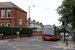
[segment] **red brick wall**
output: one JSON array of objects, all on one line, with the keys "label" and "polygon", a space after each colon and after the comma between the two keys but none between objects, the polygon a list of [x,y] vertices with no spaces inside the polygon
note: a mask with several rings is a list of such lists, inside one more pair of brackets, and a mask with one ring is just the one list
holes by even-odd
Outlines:
[{"label": "red brick wall", "polygon": [[19,24],[19,19],[22,19],[22,27],[27,27],[27,22],[26,24],[27,18],[27,13],[25,13],[19,10],[17,10],[17,26],[21,26]]},{"label": "red brick wall", "polygon": [[33,36],[39,36],[43,34],[40,32],[35,32],[34,31]]},{"label": "red brick wall", "polygon": [[16,22],[17,12],[17,10],[13,8],[11,11],[11,15],[12,19],[11,26],[18,26],[16,24],[17,20]]},{"label": "red brick wall", "polygon": [[[22,19],[23,20],[23,24],[22,27],[27,27],[27,22],[26,24],[27,18],[27,13],[25,13],[21,11],[14,8],[9,8],[11,9],[5,8],[7,9],[0,9],[0,17],[1,17],[1,10],[5,10],[5,18],[1,18],[0,19],[0,26],[1,24],[1,23],[5,23],[5,26],[7,26],[7,23],[11,23],[11,26],[19,26],[19,19]],[[11,10],[11,18],[7,18],[7,10]],[[12,22],[9,21],[12,20]]]},{"label": "red brick wall", "polygon": [[1,37],[0,37],[1,40],[3,38]]},{"label": "red brick wall", "polygon": [[1,16],[1,9],[0,11],[0,18]]},{"label": "red brick wall", "polygon": [[[12,36],[3,36],[3,39],[12,39]],[[27,35],[20,35],[19,34],[19,38],[21,36],[21,39],[23,37],[27,37]],[[17,35],[13,35],[13,39],[18,37],[17,36]],[[0,38],[1,39],[2,39],[1,35]]]},{"label": "red brick wall", "polygon": [[[0,10],[5,10],[5,18],[0,18],[0,23],[5,23],[5,26],[7,26],[7,23],[11,23],[11,26],[15,26],[15,15],[16,15],[15,10],[14,8],[10,8],[10,9],[7,8],[7,9],[0,9]],[[11,18],[7,18],[7,10],[11,10]],[[0,11],[0,14],[1,14],[1,11]],[[9,21],[12,20],[12,22]],[[14,12],[13,12],[14,11]],[[14,14],[13,13],[14,13]],[[0,25],[1,25],[1,24]]]}]

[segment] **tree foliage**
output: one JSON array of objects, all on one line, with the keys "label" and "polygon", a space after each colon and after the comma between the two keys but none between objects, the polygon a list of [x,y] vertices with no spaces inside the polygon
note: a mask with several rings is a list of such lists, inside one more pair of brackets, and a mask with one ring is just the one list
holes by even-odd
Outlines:
[{"label": "tree foliage", "polygon": [[[68,31],[66,27],[65,29],[65,32],[69,32],[69,29]],[[64,32],[64,28],[63,29],[62,27],[61,32]]]},{"label": "tree foliage", "polygon": [[69,24],[71,24],[74,29],[75,29],[75,22],[74,24],[75,20],[75,0],[63,0],[62,4],[57,8],[57,13],[62,16],[62,17],[57,20],[61,21],[63,17],[64,18],[66,19],[66,23]]}]

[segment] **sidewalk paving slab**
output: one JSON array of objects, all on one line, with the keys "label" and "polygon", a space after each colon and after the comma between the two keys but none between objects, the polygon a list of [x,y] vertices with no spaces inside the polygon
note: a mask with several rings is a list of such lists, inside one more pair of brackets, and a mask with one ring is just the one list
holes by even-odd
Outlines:
[{"label": "sidewalk paving slab", "polygon": [[68,47],[66,44],[66,40],[64,44],[64,39],[60,42],[58,44],[59,48],[60,46],[65,47],[68,49],[68,48],[75,49],[75,43],[71,37],[72,36],[68,37]]}]

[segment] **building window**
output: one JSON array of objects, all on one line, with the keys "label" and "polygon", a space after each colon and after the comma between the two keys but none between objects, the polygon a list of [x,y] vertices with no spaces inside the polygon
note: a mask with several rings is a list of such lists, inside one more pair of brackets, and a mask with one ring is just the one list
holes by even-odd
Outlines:
[{"label": "building window", "polygon": [[35,26],[36,27],[38,28],[36,23]]},{"label": "building window", "polygon": [[31,24],[31,27],[34,27],[34,24]]},{"label": "building window", "polygon": [[1,10],[1,18],[5,18],[5,10]]},{"label": "building window", "polygon": [[11,26],[11,23],[7,23],[7,26]]},{"label": "building window", "polygon": [[1,23],[1,26],[5,26],[5,23]]},{"label": "building window", "polygon": [[11,10],[7,10],[7,18],[10,18],[11,16]]}]

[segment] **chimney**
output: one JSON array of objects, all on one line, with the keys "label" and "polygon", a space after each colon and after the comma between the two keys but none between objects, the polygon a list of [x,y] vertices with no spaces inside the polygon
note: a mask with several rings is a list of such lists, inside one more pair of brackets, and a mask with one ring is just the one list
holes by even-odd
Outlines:
[{"label": "chimney", "polygon": [[35,20],[32,21],[35,22]]},{"label": "chimney", "polygon": [[30,16],[28,19],[29,20],[31,20]]},{"label": "chimney", "polygon": [[39,21],[36,22],[39,24]]},{"label": "chimney", "polygon": [[41,25],[43,24],[41,23],[40,23]]}]

